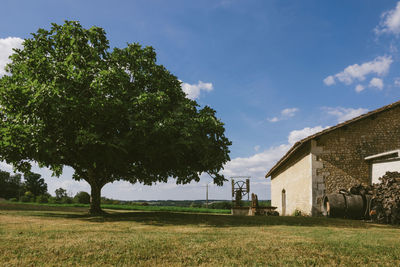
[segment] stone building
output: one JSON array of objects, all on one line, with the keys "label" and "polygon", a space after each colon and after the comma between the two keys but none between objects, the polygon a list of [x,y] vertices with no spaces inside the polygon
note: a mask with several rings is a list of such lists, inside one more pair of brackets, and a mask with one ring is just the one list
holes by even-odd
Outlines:
[{"label": "stone building", "polygon": [[308,215],[321,215],[322,199],[324,194],[336,192],[340,189],[347,189],[352,186],[361,183],[365,185],[378,182],[378,177],[382,176],[386,171],[400,171],[400,101],[391,104],[324,130],[308,137],[294,144],[292,148],[280,159],[266,175],[266,178],[271,177],[271,196],[272,206],[276,206],[281,215],[291,215],[297,210]]}]

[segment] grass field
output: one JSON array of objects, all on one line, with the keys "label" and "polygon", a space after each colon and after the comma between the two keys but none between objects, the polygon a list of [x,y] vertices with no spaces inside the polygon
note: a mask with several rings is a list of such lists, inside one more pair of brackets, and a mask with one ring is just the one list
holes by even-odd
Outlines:
[{"label": "grass field", "polygon": [[58,207],[23,205],[0,203],[0,266],[67,265],[93,266],[106,265],[175,266],[223,266],[308,265],[345,265],[400,266],[400,228],[396,227],[370,224],[358,221],[318,218],[294,217],[235,217],[227,215],[186,213],[153,211],[126,211],[108,210],[109,215],[98,217],[87,216],[87,209],[78,207]]},{"label": "grass field", "polygon": [[[101,207],[105,209],[118,210],[129,210],[152,211],[162,211],[179,212],[202,213],[230,214],[232,210],[220,209],[213,209],[190,207],[164,206],[147,206],[139,205],[117,204],[101,204]],[[44,204],[33,203],[11,202],[5,201],[5,202],[9,208],[12,207],[18,209],[32,209],[30,208],[38,209],[37,205],[38,206],[47,207],[61,207],[59,208],[68,207],[79,207],[88,209],[90,204],[79,204],[75,203],[71,204],[58,204],[42,203]]]}]

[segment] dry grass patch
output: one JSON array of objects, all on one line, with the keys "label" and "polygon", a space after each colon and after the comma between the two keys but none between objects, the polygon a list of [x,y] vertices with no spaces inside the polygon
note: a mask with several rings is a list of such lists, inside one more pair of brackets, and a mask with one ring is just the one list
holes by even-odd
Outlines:
[{"label": "dry grass patch", "polygon": [[378,226],[357,221],[331,220],[319,218],[271,217],[235,217],[224,215],[215,215],[161,212],[112,212],[102,217],[91,217],[82,211],[60,209],[39,211],[2,210],[0,205],[0,244],[0,266],[55,265],[91,265],[190,266],[259,266],[270,265],[382,265],[393,266],[400,265],[400,229],[388,226]]}]

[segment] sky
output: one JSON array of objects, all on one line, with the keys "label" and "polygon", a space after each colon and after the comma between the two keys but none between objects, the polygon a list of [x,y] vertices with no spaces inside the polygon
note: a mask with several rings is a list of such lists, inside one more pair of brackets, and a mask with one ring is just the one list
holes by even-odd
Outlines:
[{"label": "sky", "polygon": [[[13,47],[20,47],[23,39],[29,37],[40,28],[50,29],[52,23],[62,24],[66,20],[77,20],[85,27],[97,26],[105,28],[111,47],[125,47],[127,43],[136,42],[154,47],[157,54],[157,61],[180,79],[188,98],[195,99],[201,106],[208,105],[217,111],[217,116],[225,123],[226,135],[232,142],[230,157],[231,161],[226,164],[223,173],[227,179],[234,176],[251,176],[251,191],[257,194],[260,199],[270,199],[270,180],[264,177],[267,172],[296,141],[323,129],[380,107],[400,100],[400,2],[385,0],[342,0],[338,1],[302,0],[265,0],[161,1],[152,0],[140,1],[111,1],[40,0],[34,1],[2,0],[0,12],[0,76],[7,75],[4,68]],[[231,199],[230,182],[221,187],[212,184],[212,178],[203,174],[200,182],[177,186],[172,179],[167,183],[148,186],[118,182],[106,185],[101,192],[103,196],[121,200],[204,199],[207,185],[210,199]],[[40,173],[45,179],[51,194],[59,187],[64,187],[72,196],[79,191],[91,192],[87,182],[77,182],[72,180],[73,169],[66,167],[61,178],[51,177],[50,170],[38,168],[33,162],[33,171]],[[3,162],[0,168],[11,172],[12,167]]]}]

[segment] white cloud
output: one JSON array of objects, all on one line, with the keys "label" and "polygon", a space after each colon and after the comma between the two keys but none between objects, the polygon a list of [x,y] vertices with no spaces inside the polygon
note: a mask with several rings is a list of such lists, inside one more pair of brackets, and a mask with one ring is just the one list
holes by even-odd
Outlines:
[{"label": "white cloud", "polygon": [[204,91],[209,92],[213,90],[213,84],[211,83],[205,83],[201,81],[200,81],[196,84],[191,84],[183,82],[182,83],[181,85],[182,89],[186,94],[188,98],[193,100],[198,98],[200,95],[201,91]]},{"label": "white cloud", "polygon": [[4,69],[5,66],[10,62],[9,57],[13,52],[12,48],[22,48],[22,45],[23,39],[16,37],[8,37],[6,38],[0,39],[0,77],[7,74],[5,70]]},{"label": "white cloud", "polygon": [[274,123],[274,122],[278,122],[279,120],[279,118],[277,117],[272,117],[274,118],[269,118],[268,121]]},{"label": "white cloud", "polygon": [[298,113],[298,108],[289,108],[285,109],[281,111],[281,115],[285,117],[292,117],[294,116],[297,111]]},{"label": "white cloud", "polygon": [[399,50],[397,46],[393,43],[391,43],[389,47],[389,52],[392,54],[398,54]]},{"label": "white cloud", "polygon": [[400,77],[396,77],[394,81],[394,86],[399,87],[400,87]]},{"label": "white cloud", "polygon": [[216,3],[216,7],[228,8],[229,7],[233,4],[234,1],[232,0],[223,0],[221,1],[220,1]]},{"label": "white cloud", "polygon": [[299,141],[311,135],[319,132],[327,128],[328,127],[317,126],[312,128],[308,127],[305,128],[300,130],[295,130],[291,132],[290,133],[288,139],[289,144],[293,145],[294,144],[298,141]]},{"label": "white cloud", "polygon": [[381,16],[381,21],[378,27],[375,28],[375,32],[378,34],[385,33],[391,33],[397,35],[400,33],[400,2],[398,2],[395,8],[391,10],[384,12]]},{"label": "white cloud", "polygon": [[270,148],[262,152],[253,155],[249,157],[238,157],[233,159],[225,165],[224,169],[223,174],[228,177],[235,176],[252,176],[250,178],[263,179],[268,170],[289,150],[290,146],[289,144],[284,144],[279,146]]},{"label": "white cloud", "polygon": [[334,107],[336,108],[328,107],[321,108],[327,112],[327,113],[336,117],[337,117],[338,124],[339,123],[346,121],[361,115],[369,111],[367,110],[369,109],[362,108],[354,109],[354,108]]},{"label": "white cloud", "polygon": [[256,145],[254,148],[255,151],[258,152],[260,148],[260,145]]},{"label": "white cloud", "polygon": [[378,78],[374,77],[376,78],[371,79],[370,84],[369,82],[369,87],[374,87],[380,89],[378,90],[382,90],[384,86],[382,79]]},{"label": "white cloud", "polygon": [[333,76],[331,75],[327,77],[322,81],[328,86],[335,84],[335,80]]},{"label": "white cloud", "polygon": [[355,87],[355,91],[358,93],[364,90],[366,88],[360,84],[359,84]]},{"label": "white cloud", "polygon": [[357,64],[351,65],[347,67],[341,72],[338,73],[333,76],[331,75],[324,79],[324,83],[329,86],[335,83],[335,79],[347,85],[352,84],[355,80],[361,81],[365,80],[367,75],[371,74],[375,74],[380,76],[384,75],[388,72],[393,61],[391,56],[380,56],[371,61],[360,64],[362,65]]},{"label": "white cloud", "polygon": [[6,171],[8,172],[13,173],[13,167],[11,165],[6,163],[7,162],[1,161],[0,164],[0,170]]},{"label": "white cloud", "polygon": [[295,114],[300,110],[297,108],[285,108],[287,109],[283,109],[280,113],[281,113],[281,116],[279,117],[268,118],[267,120],[272,123],[280,121],[284,119],[286,119],[295,116]]}]

